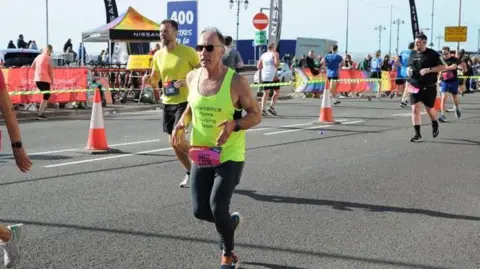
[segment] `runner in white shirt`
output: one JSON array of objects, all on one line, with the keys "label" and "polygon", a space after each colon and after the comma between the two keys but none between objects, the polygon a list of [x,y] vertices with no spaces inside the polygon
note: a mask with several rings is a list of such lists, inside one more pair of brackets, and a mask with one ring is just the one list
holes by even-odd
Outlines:
[{"label": "runner in white shirt", "polygon": [[[259,83],[264,84],[274,83],[275,79],[277,76],[277,70],[280,64],[280,60],[278,52],[275,51],[275,44],[271,43],[267,46],[268,51],[262,54],[258,63],[257,67],[259,71]],[[279,87],[273,86],[265,86],[267,87],[262,87],[263,93],[261,104],[262,114],[263,116],[267,116],[267,113],[265,109],[265,106],[269,97],[270,90],[274,90],[274,92],[268,112],[274,115],[278,115],[274,108],[279,96]]]}]

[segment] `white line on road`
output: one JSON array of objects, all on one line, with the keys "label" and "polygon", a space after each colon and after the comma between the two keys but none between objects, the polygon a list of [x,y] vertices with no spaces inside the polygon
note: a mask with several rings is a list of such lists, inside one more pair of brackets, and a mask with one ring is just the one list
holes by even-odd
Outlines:
[{"label": "white line on road", "polygon": [[[395,117],[406,117],[411,116],[411,112],[409,113],[393,114],[390,116]],[[421,112],[421,115],[425,115],[427,113],[425,112]]]},{"label": "white line on road", "polygon": [[305,130],[309,130],[319,128],[326,128],[334,126],[332,125],[320,125],[322,126],[317,126],[305,128],[289,130],[280,131],[267,133],[263,134],[265,135],[271,135],[287,133],[303,131]]},{"label": "white line on road", "polygon": [[[122,143],[116,144],[112,144],[108,146],[112,147],[124,146],[141,144],[157,142],[161,141],[160,139],[156,139],[154,140],[137,141],[131,142]],[[52,154],[59,153],[77,151],[82,149],[63,149],[61,150],[47,151],[43,152],[31,153],[27,153],[29,156],[42,155]],[[0,159],[6,159],[14,157],[12,156],[14,155],[9,155],[7,156],[1,156]]]},{"label": "white line on road", "polygon": [[362,120],[357,120],[359,121],[355,121],[347,122],[343,123],[343,125],[347,125],[361,123],[366,121]]},{"label": "white line on road", "polygon": [[[267,133],[263,134],[265,135],[271,135],[287,133],[296,132],[307,130],[312,130],[322,128],[327,128],[335,126],[342,126],[340,125],[334,125],[330,124],[328,125],[324,125],[316,126],[305,128],[289,130],[280,131]],[[345,122],[345,120],[342,120],[342,125],[356,124],[357,123],[366,122],[362,120],[358,121]]]},{"label": "white line on road", "polygon": [[161,148],[163,149],[158,149],[146,151],[143,151],[134,153],[126,154],[111,156],[104,157],[92,159],[83,160],[56,164],[44,166],[44,168],[51,168],[71,165],[84,163],[101,161],[106,160],[120,158],[128,157],[132,156],[137,155],[152,153],[165,151],[172,150],[171,148]]},{"label": "white line on road", "polygon": [[255,128],[253,129],[249,129],[245,131],[249,132],[253,132],[255,131],[268,130],[272,128]]}]

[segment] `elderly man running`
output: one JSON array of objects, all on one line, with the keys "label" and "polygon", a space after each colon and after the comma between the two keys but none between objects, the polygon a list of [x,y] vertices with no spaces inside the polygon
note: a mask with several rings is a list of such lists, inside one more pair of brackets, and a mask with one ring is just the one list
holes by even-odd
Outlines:
[{"label": "elderly man running", "polygon": [[[229,269],[238,268],[238,259],[234,252],[234,234],[242,220],[238,213],[229,214],[230,203],[235,187],[239,184],[244,165],[246,148],[245,131],[261,122],[261,113],[248,82],[247,78],[236,74],[234,70],[223,65],[222,56],[225,50],[223,36],[216,28],[209,28],[201,33],[199,45],[195,46],[200,58],[202,68],[191,72],[187,77],[187,84],[190,91],[187,108],[181,119],[175,128],[173,136],[174,144],[188,152],[192,161],[191,178],[192,199],[194,216],[199,219],[214,223],[219,234],[222,252],[221,257],[221,268]],[[184,130],[190,122],[193,127],[189,146],[184,137]],[[242,110],[246,110],[246,115],[242,117]]]}]

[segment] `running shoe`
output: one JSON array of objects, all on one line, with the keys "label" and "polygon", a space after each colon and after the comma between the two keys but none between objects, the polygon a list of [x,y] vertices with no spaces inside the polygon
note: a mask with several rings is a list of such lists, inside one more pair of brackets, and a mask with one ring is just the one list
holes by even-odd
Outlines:
[{"label": "running shoe", "polygon": [[184,179],[180,184],[179,187],[182,188],[188,188],[189,186],[189,182],[190,176],[187,174]]},{"label": "running shoe", "polygon": [[221,258],[221,264],[220,269],[238,269],[240,265],[239,262],[238,258],[233,252],[228,255],[222,255]]},{"label": "running shoe", "polygon": [[0,243],[0,245],[4,250],[4,266],[7,268],[14,268],[20,259],[20,246],[26,234],[26,230],[23,224],[17,224],[6,227],[11,231],[12,236],[9,242],[4,243]]},{"label": "running shoe", "polygon": [[421,135],[416,134],[416,135],[409,140],[412,142],[421,142],[422,140],[422,139]]}]

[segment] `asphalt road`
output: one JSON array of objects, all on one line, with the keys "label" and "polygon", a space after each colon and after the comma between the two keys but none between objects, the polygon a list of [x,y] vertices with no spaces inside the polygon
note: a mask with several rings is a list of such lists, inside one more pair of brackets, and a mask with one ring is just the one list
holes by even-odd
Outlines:
[{"label": "asphalt road", "polygon": [[[236,250],[244,268],[329,269],[365,268],[372,269],[408,268],[417,269],[472,269],[480,267],[480,184],[479,148],[480,144],[480,94],[463,96],[463,115],[460,120],[448,115],[451,122],[440,125],[440,136],[433,140],[429,123],[422,129],[425,142],[414,144],[408,141],[412,134],[408,109],[399,108],[398,100],[374,100],[342,99],[343,103],[334,108],[334,116],[344,124],[333,126],[311,125],[318,117],[321,100],[303,99],[285,101],[278,105],[279,116],[265,117],[260,125],[248,133],[247,165],[232,202],[232,211],[239,211],[247,218],[237,236]],[[8,140],[3,137],[3,151],[0,156],[0,223],[27,223],[28,234],[23,247],[23,259],[17,268],[59,268],[63,269],[94,268],[219,268],[219,253],[214,225],[197,221],[192,215],[189,190],[177,188],[184,173],[168,146],[167,137],[161,133],[160,112],[147,112],[105,116],[107,138],[112,147],[122,150],[121,154],[93,156],[82,153],[88,134],[89,120],[33,122],[21,123],[24,143],[34,163],[32,172],[25,175],[18,173],[8,149]]]}]

